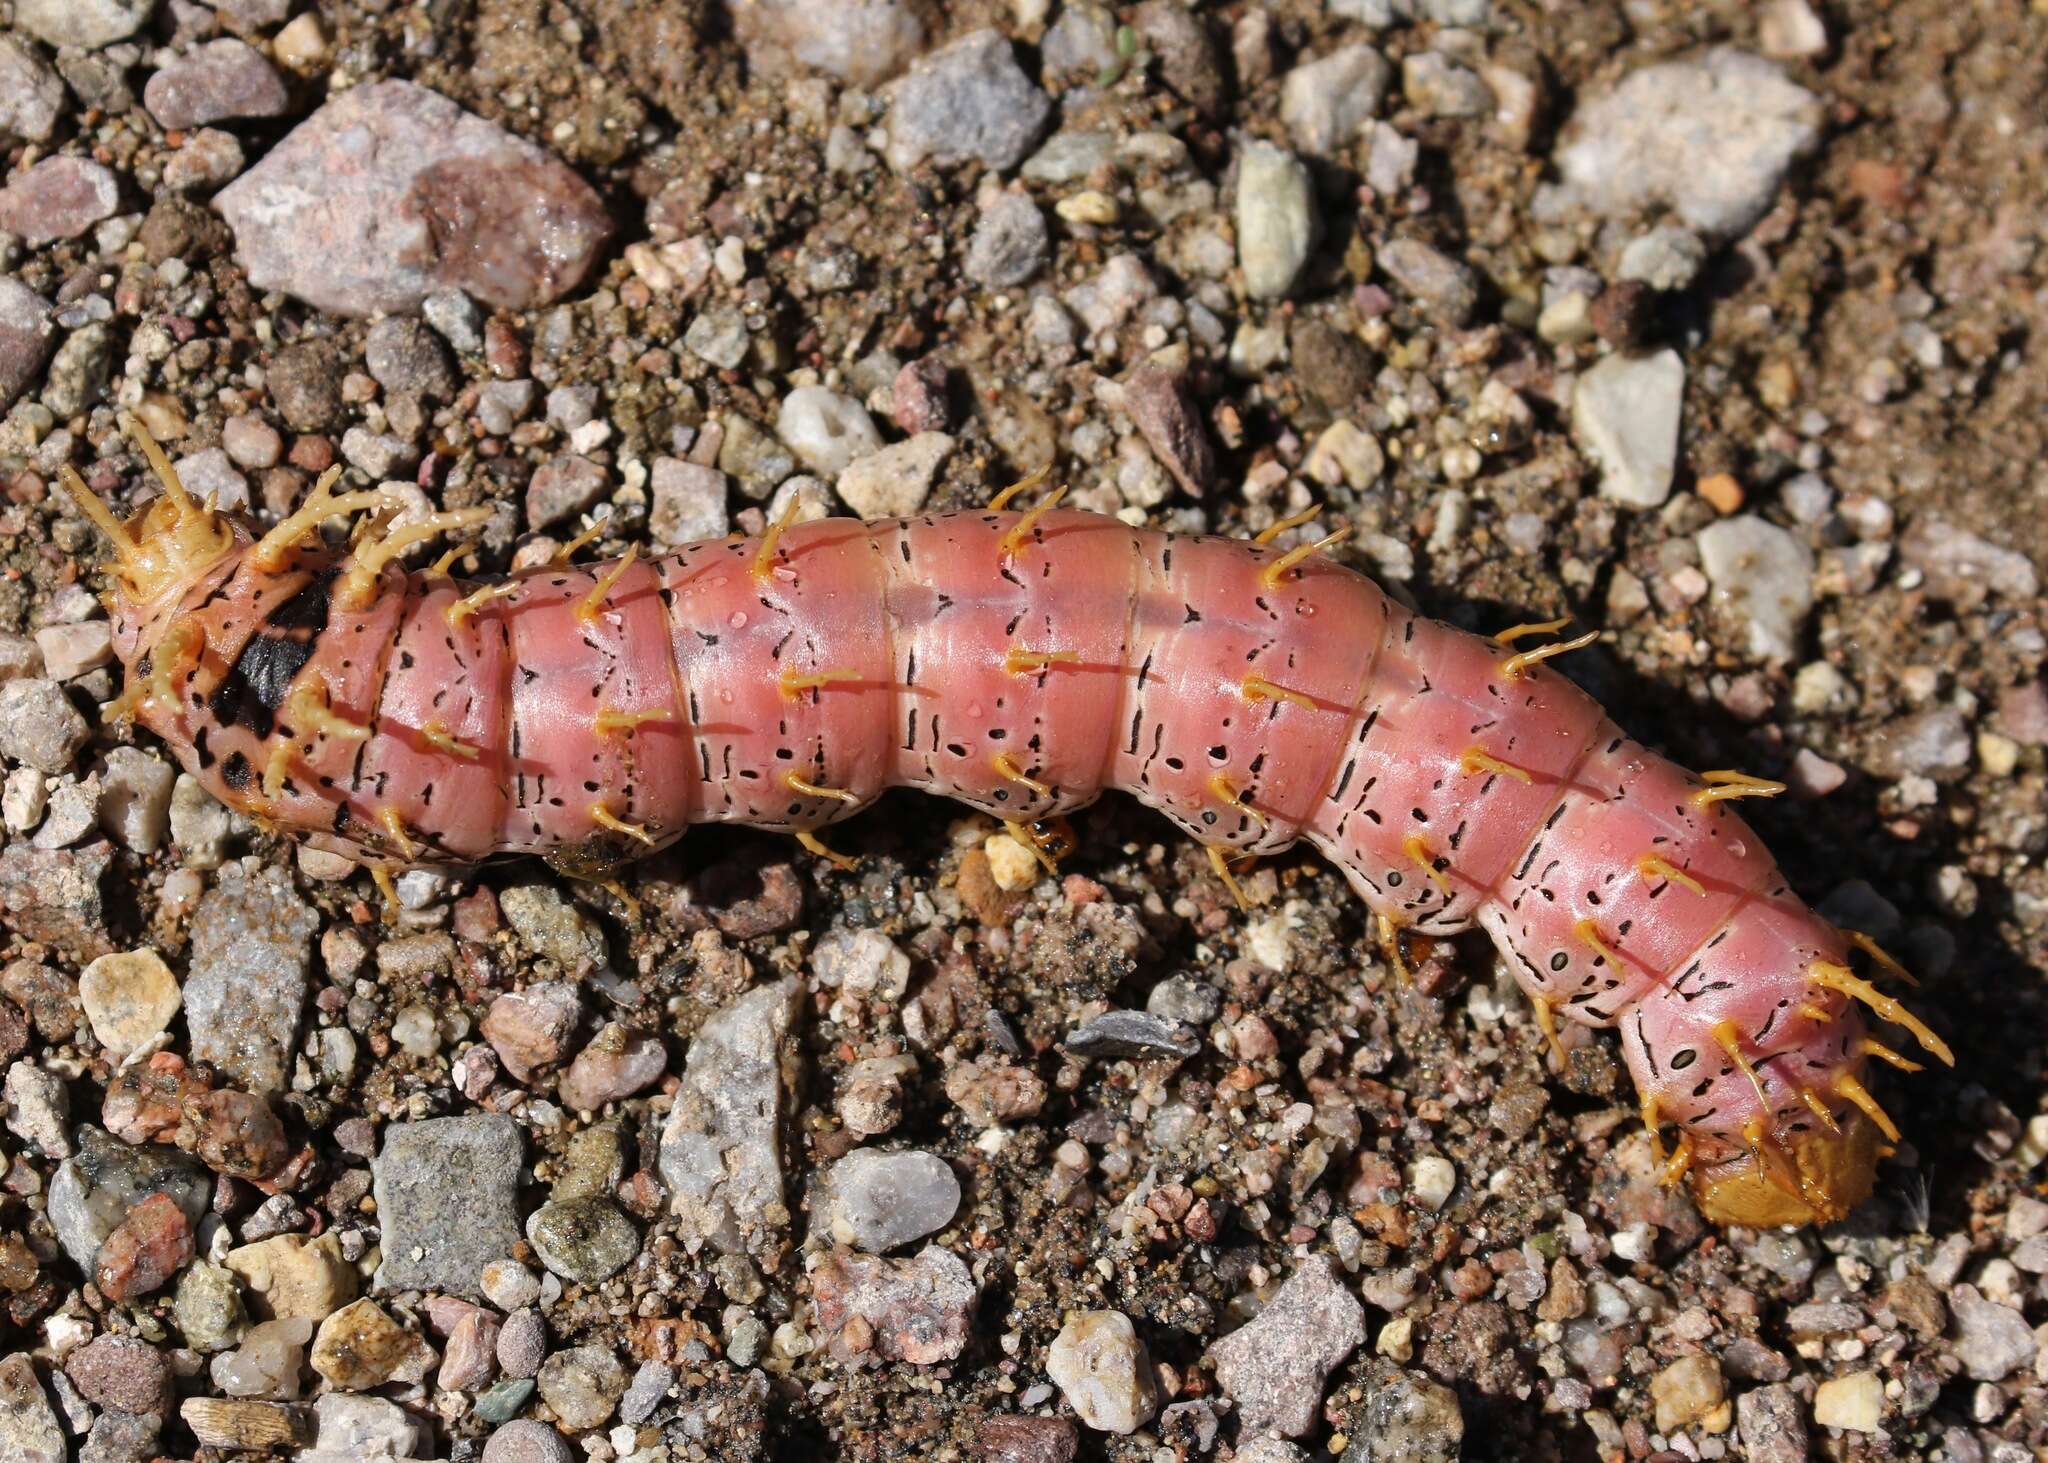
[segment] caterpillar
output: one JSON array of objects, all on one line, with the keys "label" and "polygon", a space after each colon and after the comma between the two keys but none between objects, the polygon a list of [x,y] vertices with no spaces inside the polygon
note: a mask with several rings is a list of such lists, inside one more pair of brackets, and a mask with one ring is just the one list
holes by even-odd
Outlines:
[{"label": "caterpillar", "polygon": [[[1865,1009],[1952,1065],[1945,1042],[1865,974],[1906,974],[1866,936],[1838,931],[1799,900],[1733,804],[1783,786],[1726,770],[1695,777],[1632,739],[1548,661],[1595,638],[1551,639],[1567,622],[1520,625],[1487,639],[1417,615],[1327,555],[1347,530],[1281,547],[1313,509],[1248,540],[1168,535],[1060,506],[1060,490],[1017,512],[1006,489],[987,508],[871,522],[782,518],[759,537],[692,543],[660,558],[543,566],[480,585],[400,561],[414,544],[482,522],[484,508],[395,520],[381,491],[334,493],[338,468],[270,532],[193,499],[155,444],[130,421],[163,491],[125,523],[71,472],[65,484],[114,549],[110,603],[127,684],[121,700],[218,798],[310,843],[362,860],[387,892],[395,869],[530,854],[617,889],[613,871],[707,821],[783,831],[834,860],[818,833],[900,785],[945,795],[1002,819],[1052,867],[1051,826],[1110,787],[1136,795],[1198,840],[1232,894],[1241,864],[1305,839],[1344,871],[1397,965],[1403,936],[1488,931],[1561,1059],[1556,1018],[1616,1029],[1668,1184],[1687,1178],[1703,1214],[1723,1224],[1830,1222],[1864,1199],[1900,1131],[1863,1082],[1872,1060],[1913,1072],[1920,1066],[1868,1032]],[[321,529],[366,514],[353,544],[331,547]]]}]

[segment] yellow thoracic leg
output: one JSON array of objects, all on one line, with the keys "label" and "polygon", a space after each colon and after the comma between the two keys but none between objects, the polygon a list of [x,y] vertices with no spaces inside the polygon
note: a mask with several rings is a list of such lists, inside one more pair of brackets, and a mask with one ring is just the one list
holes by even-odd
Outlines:
[{"label": "yellow thoracic leg", "polygon": [[793,835],[806,850],[827,860],[842,870],[850,870],[858,865],[857,858],[840,853],[830,848],[810,830],[800,830]]},{"label": "yellow thoracic leg", "polygon": [[1056,665],[1077,663],[1079,659],[1078,653],[1066,651],[1032,651],[1013,646],[1005,654],[1004,668],[1010,675],[1025,675],[1043,672]]},{"label": "yellow thoracic leg", "polygon": [[1263,829],[1270,827],[1270,822],[1266,815],[1245,799],[1249,796],[1249,790],[1240,790],[1227,775],[1219,772],[1211,777],[1208,784],[1210,793],[1224,804],[1248,814]]},{"label": "yellow thoracic leg", "polygon": [[750,567],[751,576],[758,582],[765,583],[771,576],[777,551],[782,537],[793,522],[800,505],[799,495],[792,491],[782,511],[764,533]]},{"label": "yellow thoracic leg", "polygon": [[632,838],[649,847],[655,847],[659,841],[645,826],[620,818],[601,803],[592,803],[587,811],[592,822],[611,831]]},{"label": "yellow thoracic leg", "polygon": [[408,834],[401,817],[395,808],[387,805],[379,808],[375,815],[377,823],[398,847],[403,857],[409,861],[415,858],[418,851],[417,846]]},{"label": "yellow thoracic leg", "polygon": [[1885,1020],[1906,1027],[1924,1049],[1948,1066],[1954,1066],[1953,1052],[1927,1025],[1895,999],[1884,994],[1845,967],[1829,962],[1817,961],[1808,969],[1807,980],[1811,983],[1835,990],[1863,1003]]},{"label": "yellow thoracic leg", "polygon": [[1524,769],[1491,756],[1475,745],[1466,749],[1459,757],[1460,770],[1469,775],[1497,775],[1512,778],[1526,785],[1532,782],[1531,774]]},{"label": "yellow thoracic leg", "polygon": [[846,789],[830,787],[810,782],[793,772],[785,772],[782,779],[785,785],[793,791],[805,796],[834,799],[850,804],[856,804],[860,801],[857,795]]},{"label": "yellow thoracic leg", "polygon": [[1518,640],[1532,634],[1553,634],[1571,623],[1571,617],[1565,616],[1550,621],[1519,623],[1500,632],[1491,637],[1496,643],[1505,647],[1511,646]]},{"label": "yellow thoracic leg", "polygon": [[1412,833],[1403,838],[1402,847],[1403,854],[1427,875],[1447,900],[1453,895],[1448,880],[1437,867],[1434,856],[1420,833]]},{"label": "yellow thoracic leg", "polygon": [[1281,686],[1262,676],[1248,674],[1241,683],[1240,691],[1245,700],[1254,703],[1265,701],[1284,702],[1307,709],[1314,709],[1315,701],[1304,693]]},{"label": "yellow thoracic leg", "polygon": [[1017,496],[1043,482],[1051,472],[1052,464],[1048,462],[998,492],[987,505],[989,511],[1001,511]]},{"label": "yellow thoracic leg", "polygon": [[449,604],[444,611],[444,618],[450,630],[458,630],[490,601],[516,594],[522,586],[515,580],[484,586]]},{"label": "yellow thoracic leg", "polygon": [[1635,869],[1646,884],[1654,885],[1660,881],[1676,884],[1687,888],[1696,895],[1704,897],[1707,892],[1697,879],[1655,853],[1646,852],[1636,860]]},{"label": "yellow thoracic leg", "polygon": [[799,672],[788,666],[780,673],[779,686],[783,699],[794,702],[800,700],[807,692],[818,690],[833,684],[858,681],[861,677],[860,671],[849,668],[842,668],[811,672]]},{"label": "yellow thoracic leg", "polygon": [[593,730],[600,737],[609,737],[622,732],[629,732],[649,723],[668,724],[680,719],[672,709],[658,708],[631,712],[621,711],[609,706],[602,706],[594,717]]},{"label": "yellow thoracic leg", "polygon": [[1240,911],[1249,911],[1251,905],[1231,870],[1229,856],[1223,845],[1206,845],[1206,852],[1212,868],[1231,894]]},{"label": "yellow thoracic leg", "polygon": [[288,736],[274,743],[267,757],[261,781],[261,786],[266,799],[274,803],[281,797],[292,763],[296,756],[296,745]]},{"label": "yellow thoracic leg", "polygon": [[1412,984],[1412,978],[1401,949],[1400,927],[1391,916],[1379,913],[1375,918],[1378,941],[1383,954],[1392,966],[1401,985],[1406,986]]},{"label": "yellow thoracic leg", "polygon": [[300,507],[283,519],[251,548],[245,562],[258,572],[276,572],[283,567],[285,556],[310,534],[335,518],[393,506],[392,496],[381,489],[367,490],[336,496],[331,491],[344,470],[337,464],[323,474]]},{"label": "yellow thoracic leg", "polygon": [[354,556],[354,562],[336,584],[336,601],[345,608],[360,609],[374,597],[377,578],[386,566],[410,548],[442,533],[480,526],[489,520],[493,510],[480,507],[449,512],[434,513],[419,521],[388,528],[376,541],[359,544]]},{"label": "yellow thoracic leg", "polygon": [[1252,541],[1259,546],[1269,545],[1281,535],[1314,519],[1324,511],[1320,505],[1315,505],[1283,518],[1279,519],[1255,535]]},{"label": "yellow thoracic leg", "polygon": [[1596,921],[1588,918],[1576,921],[1573,935],[1597,955],[1605,959],[1610,966],[1619,971],[1621,963],[1613,949],[1608,946],[1602,938]]},{"label": "yellow thoracic leg", "polygon": [[1640,1117],[1650,1137],[1654,1159],[1660,1167],[1667,1161],[1667,1154],[1661,1136],[1662,1117],[1660,1104],[1656,1095],[1652,1093],[1641,1096],[1639,1107]]},{"label": "yellow thoracic leg", "polygon": [[1665,1164],[1659,1179],[1661,1186],[1669,1188],[1676,1185],[1690,1169],[1693,1158],[1694,1147],[1691,1132],[1681,1131],[1680,1137],[1670,1158]]},{"label": "yellow thoracic leg", "polygon": [[642,911],[641,902],[615,877],[608,877],[589,881],[610,893],[620,901],[625,910],[628,922],[636,926],[640,923]]},{"label": "yellow thoracic leg", "polygon": [[1538,995],[1531,997],[1538,1025],[1545,1039],[1551,1054],[1562,1069],[1567,1063],[1567,1056],[1560,1037],[1555,1017],[1554,1004],[1545,997]]},{"label": "yellow thoracic leg", "polygon": [[1924,1066],[1907,1058],[1874,1038],[1864,1037],[1857,1043],[1857,1050],[1860,1055],[1873,1056],[1899,1070],[1909,1073],[1917,1073],[1924,1070]]},{"label": "yellow thoracic leg", "polygon": [[482,754],[482,748],[455,738],[439,721],[430,720],[419,728],[419,735],[424,742],[438,750],[463,759],[473,761],[478,760]]},{"label": "yellow thoracic leg", "polygon": [[1269,590],[1278,590],[1287,573],[1318,553],[1332,549],[1349,538],[1353,532],[1351,524],[1344,524],[1319,540],[1298,546],[1288,551],[1264,566],[1260,572],[1261,583]]},{"label": "yellow thoracic leg", "polygon": [[284,709],[284,718],[296,732],[306,735],[325,736],[354,741],[366,740],[371,733],[368,727],[345,718],[333,710],[325,682],[315,679],[306,679],[297,684],[288,697]]},{"label": "yellow thoracic leg", "polygon": [[1719,801],[1749,797],[1774,797],[1786,791],[1785,784],[1726,769],[1702,772],[1699,777],[1709,785],[1692,794],[1691,800],[1695,807],[1706,808]]},{"label": "yellow thoracic leg", "polygon": [[1875,1123],[1886,1138],[1895,1143],[1901,1140],[1901,1131],[1877,1101],[1854,1075],[1845,1071],[1837,1075],[1834,1081],[1835,1091],[1859,1108]]},{"label": "yellow thoracic leg", "polygon": [[380,865],[371,865],[370,871],[373,882],[383,900],[382,923],[395,924],[401,904],[392,874],[388,869]]},{"label": "yellow thoracic leg", "polygon": [[1766,1091],[1760,1074],[1743,1051],[1736,1023],[1731,1019],[1716,1023],[1711,1029],[1711,1034],[1716,1043],[1750,1082],[1765,1113],[1772,1111],[1772,1103]]},{"label": "yellow thoracic leg", "polygon": [[595,624],[600,617],[600,608],[606,597],[636,560],[639,548],[637,544],[628,548],[627,552],[614,563],[612,567],[596,580],[590,592],[579,605],[576,614],[577,620],[584,625]]},{"label": "yellow thoracic leg", "polygon": [[1845,936],[1855,947],[1862,950],[1881,968],[1910,987],[1918,987],[1920,983],[1904,966],[1885,951],[1872,937],[1860,931],[1848,931]]},{"label": "yellow thoracic leg", "polygon": [[553,567],[566,567],[572,562],[576,554],[596,540],[608,525],[609,515],[598,519],[555,550],[550,562]]},{"label": "yellow thoracic leg", "polygon": [[1828,1104],[1816,1091],[1809,1087],[1801,1086],[1796,1089],[1803,1102],[1816,1116],[1830,1134],[1834,1136],[1840,1136],[1840,1126]]},{"label": "yellow thoracic leg", "polygon": [[1040,519],[1054,508],[1065,496],[1067,489],[1063,486],[1054,490],[1021,515],[1016,523],[1002,538],[999,544],[999,556],[1005,562],[1015,559],[1034,533]]},{"label": "yellow thoracic leg", "polygon": [[1017,764],[1010,752],[1001,752],[992,757],[992,767],[1001,777],[1025,787],[1041,797],[1053,796],[1054,789],[1044,782],[1025,773]]},{"label": "yellow thoracic leg", "polygon": [[[1600,632],[1595,630],[1568,641],[1556,642],[1509,655],[1500,662],[1498,668],[1503,680],[1517,681],[1524,671],[1545,661],[1591,644],[1600,638]],[[1515,632],[1523,631],[1529,627],[1515,627]]]}]

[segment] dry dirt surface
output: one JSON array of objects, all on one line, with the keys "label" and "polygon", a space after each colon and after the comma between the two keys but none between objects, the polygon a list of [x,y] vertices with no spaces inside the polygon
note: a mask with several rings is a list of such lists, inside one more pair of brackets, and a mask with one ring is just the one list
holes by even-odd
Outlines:
[{"label": "dry dirt surface", "polygon": [[[0,0],[0,1116],[0,1459],[878,1460],[2037,1459],[2048,1456],[2048,801],[2048,342],[2048,7],[2023,0],[1146,0]],[[497,574],[593,530],[592,554],[759,530],[784,510],[882,515],[971,505],[1042,467],[1082,506],[1160,527],[1250,534],[1314,504],[1354,530],[1346,558],[1425,610],[1477,630],[1568,615],[1603,638],[1563,663],[1636,735],[1692,766],[1737,767],[1790,784],[1751,816],[1800,891],[1919,973],[1911,998],[1961,1059],[1880,1089],[1905,1132],[1866,1206],[1822,1232],[1716,1231],[1658,1173],[1611,1035],[1569,1029],[1561,1064],[1483,940],[1413,950],[1400,980],[1340,877],[1305,851],[1246,873],[1241,913],[1194,843],[1120,796],[1080,816],[1056,876],[992,822],[904,793],[834,833],[849,870],[765,834],[700,831],[627,879],[644,912],[534,862],[402,877],[391,920],[367,870],[292,846],[208,794],[106,708],[122,687],[100,601],[105,546],[58,486],[68,466],[126,513],[155,492],[120,413],[162,439],[192,488],[272,523],[332,464],[428,506],[493,510],[459,568]]]}]

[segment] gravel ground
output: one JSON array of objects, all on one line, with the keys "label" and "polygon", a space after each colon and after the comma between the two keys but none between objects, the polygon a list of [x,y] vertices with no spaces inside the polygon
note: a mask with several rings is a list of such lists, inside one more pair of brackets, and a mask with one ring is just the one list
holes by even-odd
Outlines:
[{"label": "gravel ground", "polygon": [[[2047,12],[2025,4],[1474,0],[1011,0],[0,0],[0,757],[0,927],[0,1460],[203,1458],[598,1460],[1729,1458],[2048,1457],[2048,1002],[2043,565],[2048,565]],[[1633,732],[1693,766],[1736,766],[1792,784],[1753,817],[1802,891],[1903,955],[1961,1063],[1886,1088],[1908,1136],[1863,1210],[1825,1233],[1716,1232],[1660,1187],[1611,1039],[1570,1032],[1563,1071],[1482,943],[1439,947],[1404,985],[1379,958],[1342,880],[1306,853],[1260,868],[1238,913],[1196,847],[1123,798],[1081,816],[1060,878],[988,822],[903,794],[838,834],[850,872],[763,835],[697,833],[633,880],[648,917],[533,865],[404,877],[389,925],[366,873],[271,839],[100,712],[116,693],[93,534],[54,487],[66,463],[127,510],[150,492],[117,410],[163,439],[193,487],[274,518],[334,461],[445,506],[497,509],[465,568],[532,563],[593,524],[602,552],[758,529],[784,507],[877,515],[967,505],[1048,464],[1080,505],[1175,529],[1253,532],[1316,501],[1354,524],[1353,561],[1428,611],[1478,629],[1567,614],[1607,634],[1566,664]]]}]

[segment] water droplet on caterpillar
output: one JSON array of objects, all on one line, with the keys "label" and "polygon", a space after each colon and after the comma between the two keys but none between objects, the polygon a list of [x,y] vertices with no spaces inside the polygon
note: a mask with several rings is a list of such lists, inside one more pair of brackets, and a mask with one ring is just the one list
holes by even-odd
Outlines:
[{"label": "water droplet on caterpillar", "polygon": [[745,612],[736,610],[730,614],[727,620],[729,627],[735,630],[743,629],[748,624],[748,617]]}]

